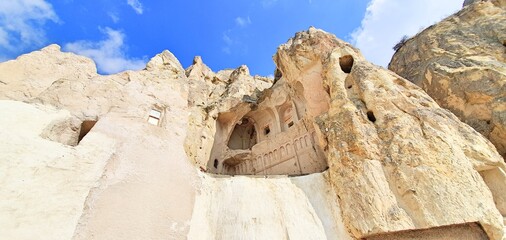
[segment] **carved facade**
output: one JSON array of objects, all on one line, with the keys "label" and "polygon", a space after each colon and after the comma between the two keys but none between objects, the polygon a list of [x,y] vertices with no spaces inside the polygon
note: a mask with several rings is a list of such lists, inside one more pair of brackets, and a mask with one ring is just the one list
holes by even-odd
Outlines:
[{"label": "carved facade", "polygon": [[275,88],[259,101],[259,105],[243,105],[233,112],[221,113],[218,118],[215,141],[208,166],[210,172],[233,175],[241,174],[248,175],[298,175],[324,171],[328,166],[325,157],[321,148],[317,143],[314,126],[305,119],[305,102],[298,99],[295,95],[281,79]]},{"label": "carved facade", "polygon": [[[262,78],[250,76],[246,66],[214,73],[198,60],[186,72],[171,52],[165,51],[152,59],[145,69],[107,76],[97,75],[92,61],[63,52],[54,46],[0,65],[0,112],[7,117],[0,117],[0,157],[5,175],[0,180],[0,220],[2,239],[256,239],[505,239],[506,193],[506,166],[503,159],[488,140],[439,105],[417,86],[391,72],[367,62],[357,49],[321,30],[309,28],[279,47],[274,59],[277,67],[275,84]],[[263,178],[254,176],[281,175]]]}]

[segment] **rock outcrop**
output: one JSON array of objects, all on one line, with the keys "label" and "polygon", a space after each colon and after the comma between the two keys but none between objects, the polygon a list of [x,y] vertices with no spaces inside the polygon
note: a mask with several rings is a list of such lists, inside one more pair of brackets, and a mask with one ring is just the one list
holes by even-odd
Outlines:
[{"label": "rock outcrop", "polygon": [[[48,48],[22,56],[15,60],[0,64],[2,78],[8,83],[0,98],[9,100],[0,101],[2,117],[2,127],[0,141],[0,170],[3,174],[0,202],[1,239],[106,239],[113,235],[115,239],[156,239],[166,235],[183,240],[189,230],[187,222],[191,219],[194,200],[199,179],[193,165],[187,160],[183,145],[186,133],[188,88],[184,70],[170,52],[163,52],[152,59],[147,70],[126,72],[108,76],[97,75],[92,60],[73,54],[60,52],[55,45]],[[146,122],[157,112],[157,121],[153,125]],[[13,95],[7,90],[11,88],[20,94]],[[18,69],[17,74],[11,75],[10,69]]]},{"label": "rock outcrop", "polygon": [[96,76],[97,74],[95,63],[91,59],[81,56],[77,56],[71,53],[62,53],[58,45],[53,44],[42,49],[19,57],[15,60],[5,62],[0,65],[0,96],[4,99],[13,99],[21,101],[30,99],[37,96],[42,91],[48,88],[55,80],[68,78],[84,80]]},{"label": "rock outcrop", "polygon": [[478,172],[497,168],[504,173],[504,163],[491,144],[466,124],[462,124],[453,114],[441,108],[420,88],[393,73],[368,63],[356,49],[330,35],[312,28],[307,32],[299,33],[287,43],[280,47],[275,57],[275,62],[288,84],[302,84],[307,105],[326,105],[323,109],[308,107],[307,114],[314,116],[321,130],[319,138],[325,145],[331,181],[339,197],[344,221],[354,237],[361,238],[376,234],[410,229],[425,228],[461,223],[463,218],[468,222],[480,222],[491,238],[502,239],[502,218],[494,203],[492,196]]},{"label": "rock outcrop", "polygon": [[[198,56],[186,71],[172,53],[165,51],[151,59],[144,70],[124,72],[107,76],[98,75],[90,60],[73,54],[60,52],[56,46],[0,64],[0,74],[4,87],[0,94],[0,121],[0,173],[8,173],[0,178],[0,215],[1,235],[7,239],[361,239],[395,239],[422,234],[427,240],[443,236],[449,239],[468,237],[504,239],[502,215],[506,209],[506,200],[502,194],[506,189],[506,167],[501,157],[489,141],[435,102],[420,88],[392,72],[368,63],[356,48],[321,30],[311,28],[298,34],[279,47],[274,59],[276,66],[276,80],[250,75],[247,66],[214,72]],[[91,67],[48,75],[44,72],[55,67],[53,60],[36,63],[36,59],[62,59],[71,67],[77,62]],[[8,69],[21,69],[33,59],[35,66],[12,77]],[[12,87],[16,94],[7,91]]]},{"label": "rock outcrop", "polygon": [[389,69],[408,79],[424,89],[439,105],[451,111],[462,121],[470,125],[493,143],[502,156],[506,158],[506,1],[474,1],[466,4],[467,6],[457,13],[426,29],[409,40],[394,55],[389,65]]},{"label": "rock outcrop", "polygon": [[243,97],[252,98],[256,98],[261,91],[271,86],[273,82],[270,78],[250,75],[248,67],[244,65],[236,69],[224,70],[215,73],[203,63],[201,57],[197,56],[194,60],[192,65],[186,69],[186,73],[191,94],[188,100],[188,106],[190,107],[189,128],[189,132],[185,145],[188,156],[198,166],[206,170],[209,166],[209,154],[212,149],[217,125],[216,122],[219,112],[226,112],[243,102]]}]

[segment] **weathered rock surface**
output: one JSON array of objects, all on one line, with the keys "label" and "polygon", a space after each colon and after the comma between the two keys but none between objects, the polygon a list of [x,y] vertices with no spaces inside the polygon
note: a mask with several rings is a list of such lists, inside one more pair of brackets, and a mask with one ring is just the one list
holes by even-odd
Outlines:
[{"label": "weathered rock surface", "polygon": [[[40,106],[39,113],[24,113],[35,107],[17,102],[1,102],[3,119],[0,142],[1,172],[9,174],[1,180],[3,193],[0,197],[0,217],[2,224],[1,237],[9,239],[159,239],[170,235],[175,239],[184,239],[190,229],[188,223],[192,216],[193,204],[199,180],[194,166],[187,160],[183,145],[187,126],[187,110],[188,88],[183,68],[170,52],[164,52],[151,60],[148,70],[105,76],[96,75],[94,68],[76,70],[70,67],[61,73],[40,78],[25,77],[12,82],[19,93],[30,92],[31,96],[4,94],[1,98],[21,100]],[[57,68],[51,59],[65,56],[65,63],[70,66],[78,62],[92,63],[91,60],[72,54],[44,50],[22,56],[17,60],[0,64],[0,70],[6,65],[11,69],[23,69],[28,62],[37,66],[28,68],[29,75],[21,70],[21,76],[42,76],[51,69]],[[85,127],[79,124],[84,121],[96,122],[90,132],[80,139],[73,133],[74,121],[79,121],[77,132]],[[153,108],[161,113],[157,127],[146,123]],[[49,105],[63,110],[69,116],[49,118],[52,110],[47,110]],[[49,60],[37,62],[38,58]],[[36,84],[40,79],[45,84]]]},{"label": "weathered rock surface", "polygon": [[258,94],[272,85],[272,79],[258,76],[250,76],[248,67],[244,65],[234,70],[223,70],[215,73],[203,63],[201,57],[197,56],[194,60],[193,65],[186,69],[186,73],[191,94],[188,100],[188,104],[191,110],[189,120],[189,132],[185,145],[188,156],[196,165],[205,169],[208,167],[209,154],[213,146],[213,142],[216,130],[216,121],[219,112],[226,112],[242,103],[245,96],[252,98],[258,98]]},{"label": "weathered rock surface", "polygon": [[25,100],[31,99],[47,88],[56,80],[61,78],[86,79],[97,75],[96,71],[96,67],[94,63],[91,59],[81,56],[77,56],[71,53],[62,53],[58,45],[53,44],[40,50],[19,57],[15,60],[8,61],[0,64],[0,95],[2,99]]},{"label": "weathered rock surface", "polygon": [[189,239],[240,239],[244,238],[263,239],[351,239],[342,223],[336,195],[328,181],[328,174],[318,174],[292,178],[282,177],[266,178],[237,177],[217,178],[204,176],[201,194],[197,197],[189,235]]},{"label": "weathered rock surface", "polygon": [[[300,33],[279,48],[274,58],[277,66],[276,80],[250,75],[247,66],[214,72],[198,57],[186,71],[172,53],[165,51],[152,58],[144,70],[130,71],[108,76],[97,75],[91,60],[72,54],[59,52],[56,46],[22,56],[16,60],[0,64],[3,85],[0,98],[0,131],[0,236],[10,239],[351,239],[410,236],[405,231],[435,228],[424,233],[433,238],[441,231],[450,237],[483,236],[482,226],[489,239],[504,238],[502,212],[506,207],[503,194],[506,185],[505,164],[491,143],[448,111],[441,108],[420,88],[391,72],[368,63],[358,51],[348,44],[323,31],[312,28]],[[300,160],[317,158],[328,164],[328,170],[313,168],[313,174],[294,177],[285,175],[267,176],[295,167],[288,165],[277,165],[276,171],[254,172],[262,176],[229,176],[225,174],[248,174],[249,167],[259,166],[244,164],[229,172],[220,165],[214,166],[213,153],[226,151],[235,127],[247,125],[246,130],[255,129],[256,135],[239,135],[249,137],[246,149],[236,149],[245,152],[261,147],[278,149],[255,160],[260,163],[292,157],[301,165]],[[59,69],[54,59],[62,59],[70,70],[51,75],[49,69]],[[78,63],[84,64],[79,70],[72,68]],[[10,69],[21,69],[14,75]],[[246,123],[245,118],[256,121]]]},{"label": "weathered rock surface", "polygon": [[504,178],[505,166],[500,156],[490,142],[467,125],[462,123],[450,112],[441,108],[420,88],[393,73],[366,62],[360,53],[349,45],[322,31],[311,29],[307,32],[302,32],[280,47],[275,57],[275,62],[287,83],[292,86],[301,83],[308,107],[324,104],[329,99],[328,108],[308,108],[307,114],[314,116],[321,129],[320,139],[325,143],[331,181],[339,197],[344,222],[354,237],[361,238],[376,234],[410,229],[425,228],[468,222],[479,222],[492,239],[501,239],[503,235],[502,217],[496,207],[491,193],[477,171],[499,168]]},{"label": "weathered rock surface", "polygon": [[91,133],[80,146],[75,148],[45,139],[39,136],[52,121],[59,121],[71,118],[71,114],[65,110],[59,110],[46,106],[35,106],[15,101],[0,100],[0,127],[0,174],[1,178],[0,199],[0,238],[5,239],[72,239],[75,228],[83,211],[83,204],[86,199],[91,188],[95,187],[109,159],[114,153],[115,139],[99,132]]},{"label": "weathered rock surface", "polygon": [[474,1],[466,4],[467,6],[459,12],[428,28],[407,41],[394,55],[389,66],[390,69],[421,87],[442,107],[450,110],[462,121],[468,124],[489,139],[495,146],[502,156],[506,158],[506,1]]}]

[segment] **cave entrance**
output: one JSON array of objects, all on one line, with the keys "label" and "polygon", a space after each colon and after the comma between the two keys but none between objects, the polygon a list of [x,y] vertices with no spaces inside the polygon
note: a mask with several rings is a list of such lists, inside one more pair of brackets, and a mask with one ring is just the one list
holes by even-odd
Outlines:
[{"label": "cave entrance", "polygon": [[78,139],[78,143],[86,136],[95,125],[97,121],[90,120],[86,120],[82,122],[80,132]]},{"label": "cave entrance", "polygon": [[251,119],[243,118],[235,127],[231,135],[228,143],[228,147],[233,150],[242,149],[251,149],[257,142],[257,133],[254,125]]}]

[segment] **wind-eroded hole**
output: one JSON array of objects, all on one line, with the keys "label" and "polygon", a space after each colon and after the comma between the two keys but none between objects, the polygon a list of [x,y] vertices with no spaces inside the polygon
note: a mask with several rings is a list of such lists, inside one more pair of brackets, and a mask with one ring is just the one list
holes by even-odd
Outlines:
[{"label": "wind-eroded hole", "polygon": [[376,120],[376,118],[373,112],[372,111],[368,111],[367,114],[367,116],[368,120],[374,123]]},{"label": "wind-eroded hole", "polygon": [[339,63],[342,71],[346,73],[350,73],[352,69],[354,61],[353,57],[350,55],[346,55],[344,56],[339,58]]}]

